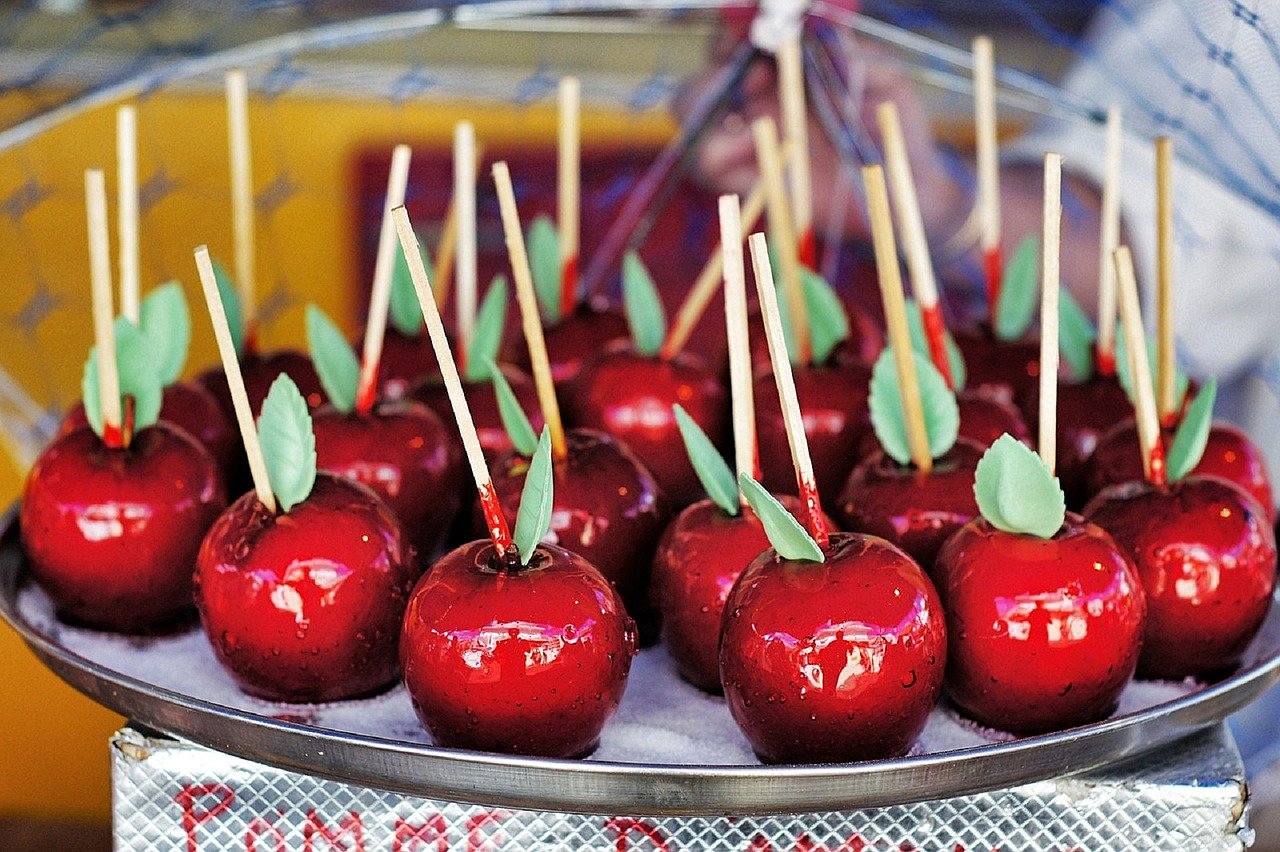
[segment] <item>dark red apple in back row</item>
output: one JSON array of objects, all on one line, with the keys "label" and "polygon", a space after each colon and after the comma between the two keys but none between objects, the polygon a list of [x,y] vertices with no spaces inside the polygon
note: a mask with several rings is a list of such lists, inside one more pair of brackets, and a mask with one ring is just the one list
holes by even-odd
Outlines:
[{"label": "dark red apple in back row", "polygon": [[1139,677],[1180,680],[1186,677],[1212,679],[1228,674],[1239,665],[1244,652],[1269,610],[1276,573],[1276,548],[1273,530],[1258,504],[1238,486],[1214,477],[1191,476],[1163,487],[1139,481],[1106,487],[1084,510],[1091,521],[1106,529],[1133,560],[1145,588],[1148,607],[1146,639],[1138,666]]},{"label": "dark red apple in back row", "polygon": [[[463,390],[485,456],[489,459],[514,449],[500,415],[496,394],[491,381],[486,378],[478,381],[464,381]],[[536,390],[531,377],[508,365],[501,365],[502,372],[536,433],[542,431],[543,421]],[[453,423],[454,414],[443,382],[438,373],[423,378],[410,392],[410,397],[422,403],[446,423]],[[467,492],[471,490],[469,481],[465,485]]]},{"label": "dark red apple in back row", "polygon": [[[302,353],[292,350],[279,350],[270,353],[247,352],[240,356],[240,366],[248,399],[255,415],[260,412],[262,403],[276,378],[283,374],[289,376],[302,394],[310,409],[315,409],[326,401],[326,396],[311,361]],[[235,412],[225,374],[221,367],[214,367],[200,374],[196,380],[217,399],[230,422],[235,423]]]},{"label": "dark red apple in back row", "polygon": [[[544,337],[553,380],[558,392],[567,399],[570,388],[586,363],[617,339],[630,339],[630,330],[622,313],[602,305],[593,305],[585,301],[579,304],[575,312],[555,323],[544,328]],[[530,373],[529,348],[521,342],[512,352],[511,361],[525,371]]]},{"label": "dark red apple in back row", "polygon": [[414,590],[403,623],[399,649],[404,681],[419,717],[438,745],[503,753],[560,757],[584,757],[595,749],[603,726],[620,702],[636,647],[635,628],[613,586],[583,558],[553,545],[537,545],[527,565],[521,565],[513,547],[508,555],[499,555],[489,540],[471,542],[451,552],[433,565]]},{"label": "dark red apple in back row", "polygon": [[[438,375],[439,369],[434,351],[426,334],[406,335],[390,323],[386,329],[380,358],[378,375],[380,396],[389,400],[397,400],[405,397],[415,385],[430,375]],[[363,352],[363,338],[354,345],[357,352]]]},{"label": "dark red apple in back row", "polygon": [[287,511],[271,514],[252,491],[242,496],[214,524],[201,546],[195,577],[195,599],[214,654],[246,693],[269,701],[318,702],[350,699],[376,693],[397,678],[397,645],[403,614],[418,574],[394,514],[372,491],[354,481],[322,471],[317,474],[310,496]]},{"label": "dark red apple in back row", "polygon": [[222,480],[208,452],[186,433],[161,421],[136,433],[127,448],[111,450],[87,425],[56,438],[30,471],[19,512],[22,540],[34,577],[52,598],[60,616],[98,628],[130,633],[164,630],[190,615],[192,608],[192,573],[202,538],[226,505]]},{"label": "dark red apple in back row", "polygon": [[986,324],[957,330],[952,334],[966,365],[967,388],[1014,403],[1021,398],[1039,381],[1039,341],[1032,339],[1005,341],[997,338]]},{"label": "dark red apple in back row", "polygon": [[[1057,391],[1057,472],[1069,506],[1078,509],[1087,499],[1085,476],[1087,463],[1097,447],[1102,436],[1117,424],[1132,416],[1133,407],[1117,378],[1097,375],[1084,382],[1060,382]],[[1039,385],[1035,383],[1021,401],[1021,408],[1034,434],[1038,434]]]}]

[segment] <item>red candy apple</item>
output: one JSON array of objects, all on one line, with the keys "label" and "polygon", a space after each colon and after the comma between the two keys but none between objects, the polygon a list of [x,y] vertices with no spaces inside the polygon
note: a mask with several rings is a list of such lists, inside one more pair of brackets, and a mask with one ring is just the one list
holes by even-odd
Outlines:
[{"label": "red candy apple", "polygon": [[[1057,470],[1070,506],[1081,506],[1085,501],[1085,468],[1104,434],[1132,414],[1132,404],[1115,376],[1095,375],[1083,382],[1060,383],[1058,387],[1057,448],[1058,455]],[[1039,405],[1039,390],[1036,384],[1025,397],[1021,407],[1028,422],[1039,428],[1036,415]]]},{"label": "red candy apple", "polygon": [[1028,392],[1037,383],[1039,374],[1039,342],[1032,339],[1000,340],[994,334],[988,325],[957,330],[953,337],[963,357],[967,372],[967,386],[974,391],[980,391],[1012,403]]},{"label": "red candy apple", "polygon": [[[583,368],[584,364],[616,340],[627,339],[630,335],[625,317],[615,310],[583,301],[572,314],[545,328],[544,335],[552,376],[558,392],[566,394]],[[519,346],[512,360],[525,371],[529,371],[529,357],[527,347]]]},{"label": "red candy apple", "polygon": [[1030,432],[1019,410],[1010,402],[982,391],[962,390],[956,394],[960,420],[959,436],[975,443],[984,449],[990,446],[1003,434],[1009,434],[1024,442],[1030,439]]},{"label": "red candy apple", "polygon": [[[462,387],[486,457],[491,458],[511,450],[513,446],[501,419],[498,403],[492,384],[487,376],[466,381]],[[535,432],[543,426],[536,390],[532,381],[527,375],[508,365],[500,365],[501,371],[514,392],[522,409],[529,413]],[[445,386],[439,375],[427,375],[410,392],[410,397],[424,404],[442,419],[451,419],[453,415]]]},{"label": "red candy apple", "polygon": [[[311,361],[303,353],[286,349],[267,353],[247,352],[240,356],[240,364],[246,390],[253,412],[257,415],[273,383],[281,375],[287,375],[299,389],[310,408],[318,408],[325,400],[324,392]],[[234,422],[235,412],[227,386],[227,379],[221,367],[214,367],[200,374],[197,379],[220,403],[229,420]]]},{"label": "red candy apple", "polygon": [[947,655],[946,630],[937,594],[919,566],[899,549],[878,537],[836,532],[827,545],[812,556],[785,558],[772,548],[759,555],[742,573],[726,601],[720,652],[720,673],[729,709],[758,756],[766,763],[825,763],[875,759],[906,754],[939,698]]},{"label": "red candy apple", "polygon": [[984,725],[1018,734],[1035,734],[1098,721],[1112,713],[1135,668],[1144,632],[1146,605],[1141,583],[1130,561],[1101,528],[1065,511],[1061,490],[1037,456],[1011,437],[1002,438],[988,451],[978,469],[976,492],[983,515],[966,525],[945,543],[934,565],[950,637],[947,682],[950,700],[967,716]]},{"label": "red candy apple", "polygon": [[20,510],[21,535],[34,577],[50,595],[62,616],[98,628],[134,633],[166,628],[192,612],[191,576],[200,540],[226,504],[220,476],[207,452],[187,434],[160,421],[137,432],[126,447],[110,448],[87,426],[66,433],[47,448],[29,473]]},{"label": "red candy apple", "polygon": [[[438,374],[438,367],[434,353],[425,335],[405,334],[395,327],[388,327],[383,338],[379,374],[380,395],[385,399],[394,400],[404,398],[416,384],[428,375]],[[363,339],[356,347],[362,349]]]},{"label": "red candy apple", "polygon": [[1273,530],[1257,503],[1237,486],[1217,478],[1191,476],[1163,487],[1138,481],[1107,487],[1086,506],[1085,516],[1107,531],[1136,565],[1148,602],[1146,638],[1138,665],[1139,677],[1179,680],[1186,677],[1213,678],[1226,675],[1239,664],[1243,652],[1259,628],[1270,606],[1276,571],[1276,548]]}]

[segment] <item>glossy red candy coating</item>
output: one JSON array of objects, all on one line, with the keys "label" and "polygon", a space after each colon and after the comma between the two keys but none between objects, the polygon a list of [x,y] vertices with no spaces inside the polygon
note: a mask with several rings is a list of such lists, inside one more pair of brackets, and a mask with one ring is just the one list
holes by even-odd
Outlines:
[{"label": "glossy red candy coating", "polygon": [[[830,508],[838,504],[840,492],[853,466],[860,461],[859,449],[870,426],[867,404],[870,369],[859,363],[849,362],[823,366],[794,368],[793,375],[819,495],[824,506]],[[762,484],[775,494],[798,495],[797,484],[774,377],[768,373],[758,375],[753,386]]]},{"label": "glossy red candy coating", "polygon": [[1146,593],[1148,608],[1146,638],[1138,666],[1139,677],[1179,680],[1186,677],[1212,678],[1230,673],[1240,663],[1243,652],[1259,628],[1269,608],[1276,572],[1276,546],[1272,529],[1256,502],[1236,486],[1217,478],[1192,476],[1160,488],[1139,480],[1107,488],[1085,507],[1089,519],[1106,530],[1135,563]]},{"label": "glossy red candy coating", "polygon": [[1098,721],[1111,714],[1135,669],[1145,627],[1146,603],[1138,573],[1103,529],[1069,512],[1063,527],[1051,539],[1001,532],[980,517],[964,527],[945,543],[937,559],[934,572],[946,611],[950,658],[947,677],[948,697],[965,715],[986,726],[1019,734],[1036,734]]},{"label": "glossy red candy coating", "polygon": [[[230,421],[216,398],[201,384],[194,382],[177,382],[164,389],[159,419],[180,428],[194,438],[208,451],[219,471],[225,476],[234,466],[242,453],[239,433],[234,423]],[[67,411],[59,430],[59,437],[88,424],[82,402],[78,402]]]},{"label": "glossy red candy coating", "polygon": [[[828,363],[857,363],[870,366],[874,364],[884,347],[884,337],[879,325],[861,309],[847,303],[845,307],[849,323],[849,335],[836,345],[827,359]],[[749,337],[753,369],[758,372],[770,372],[772,368],[762,317],[758,307],[753,307],[749,314]]]},{"label": "glossy red candy coating", "polygon": [[[513,446],[502,422],[492,381],[486,379],[481,381],[466,381],[463,385],[464,393],[483,450],[487,458],[492,458],[501,453],[511,450]],[[425,377],[410,392],[410,397],[427,406],[445,423],[453,425],[456,421],[442,378],[438,374]],[[544,423],[533,381],[524,373],[507,365],[502,365],[501,369],[536,433],[540,432]],[[474,490],[469,480],[464,488]]]},{"label": "glossy red candy coating", "polygon": [[938,552],[947,538],[979,514],[974,491],[975,470],[985,448],[961,437],[950,451],[935,461],[930,473],[922,474],[913,466],[902,466],[881,451],[866,459],[853,470],[841,496],[838,516],[842,529],[879,536],[902,548],[927,571],[931,571]]},{"label": "glossy red candy coating", "polygon": [[470,485],[462,465],[462,451],[454,429],[447,427],[436,414],[417,401],[402,400],[377,404],[370,415],[342,414],[326,404],[312,416],[318,467],[363,483],[379,495],[399,518],[404,532],[424,562],[438,554],[462,504],[462,487]]},{"label": "glossy red candy coating", "polygon": [[671,407],[678,402],[716,445],[724,442],[728,415],[726,390],[696,356],[683,352],[667,360],[641,355],[632,348],[629,341],[614,341],[598,356],[585,364],[573,388],[570,409],[572,425],[606,432],[626,444],[652,474],[673,507],[681,507],[697,500],[703,490],[688,458]]},{"label": "glossy red candy coating", "polygon": [[[748,507],[735,516],[726,515],[712,500],[704,499],[685,508],[664,532],[653,565],[653,598],[661,613],[662,631],[668,651],[676,663],[681,677],[706,692],[721,693],[719,671],[719,639],[724,605],[735,582],[748,565],[771,546],[760,522]],[[803,506],[796,497],[778,498],[791,514],[803,523]]]},{"label": "glossy red candy coating", "polygon": [[[1217,476],[1237,484],[1258,501],[1270,522],[1275,520],[1275,505],[1265,460],[1259,450],[1241,430],[1227,423],[1213,423],[1203,456],[1191,473],[1200,476]],[[1091,498],[1109,486],[1144,478],[1136,424],[1131,416],[1104,434],[1086,466],[1084,481],[1086,492]],[[1173,439],[1173,429],[1162,429],[1166,452]]]},{"label": "glossy red candy coating", "polygon": [[[630,616],[653,630],[655,620],[648,596],[649,576],[655,548],[663,528],[665,513],[657,482],[625,445],[602,432],[584,429],[567,431],[567,457],[553,464],[554,489],[551,527],[558,545],[585,558],[618,588]],[[528,459],[512,451],[499,456],[491,466],[494,487],[506,518],[514,525],[528,468]],[[477,535],[486,535],[486,527],[477,509],[473,526]]]},{"label": "glossy red candy coating", "polygon": [[1039,341],[1034,339],[1004,341],[996,339],[988,326],[982,326],[953,331],[954,340],[964,359],[966,370],[966,387],[972,390],[985,392],[1011,403],[1022,397],[1039,381]]},{"label": "glossy red candy coating", "polygon": [[720,654],[722,681],[730,712],[762,761],[769,763],[834,763],[899,756],[908,752],[939,698],[947,655],[946,625],[936,591],[919,567],[905,553],[882,539],[854,533],[833,533],[824,563],[784,561],[772,549],[758,556],[742,574],[726,602]]},{"label": "glossy red candy coating", "polygon": [[588,561],[562,548],[540,544],[526,567],[501,561],[491,543],[486,540],[469,543],[447,554],[432,567],[415,588],[404,620],[400,649],[405,684],[421,722],[439,745],[476,750],[565,758],[586,756],[596,748],[603,725],[618,707],[636,648],[635,628],[613,586]]},{"label": "glossy red candy coating", "polygon": [[418,575],[394,513],[364,485],[321,471],[309,497],[286,512],[270,514],[252,491],[242,496],[214,523],[201,548],[195,576],[195,597],[205,631],[217,658],[246,693],[271,701],[320,702],[350,699],[375,693],[396,680],[397,644],[403,612]]},{"label": "glossy red candy coating", "polygon": [[1018,409],[1011,403],[987,392],[964,390],[955,395],[960,416],[959,437],[971,440],[985,449],[989,447],[1005,432],[1024,443],[1030,439],[1030,430]]},{"label": "glossy red candy coating", "polygon": [[108,449],[89,427],[81,427],[55,440],[42,454],[28,475],[20,512],[22,539],[33,575],[52,598],[60,614],[93,627],[130,633],[163,629],[192,613],[192,574],[200,541],[226,504],[221,478],[206,450],[186,433],[161,422],[135,434],[127,449]]},{"label": "glossy red candy coating", "polygon": [[[243,354],[240,359],[240,367],[250,405],[256,417],[273,383],[282,373],[288,375],[296,385],[312,410],[328,400],[310,359],[301,353],[293,350],[279,350],[274,352]],[[218,401],[230,421],[236,423],[235,413],[225,375],[221,367],[214,367],[199,375],[197,379]]]},{"label": "glossy red candy coating", "polygon": [[[428,376],[439,374],[439,367],[429,339],[425,331],[417,335],[406,335],[390,324],[385,331],[378,372],[379,394],[382,398],[392,400],[404,398],[413,386]],[[363,338],[356,343],[356,351],[363,352]]]},{"label": "glossy red candy coating", "polygon": [[[586,363],[613,342],[630,339],[630,329],[624,316],[617,310],[591,306],[585,302],[580,304],[574,313],[543,329],[552,376],[557,389],[562,396],[566,395]],[[512,354],[512,362],[527,372],[531,369],[528,348],[521,337]]]},{"label": "glossy red candy coating", "polygon": [[[1103,434],[1122,421],[1132,416],[1133,407],[1117,378],[1097,375],[1085,382],[1059,383],[1057,393],[1057,474],[1066,493],[1069,506],[1078,507],[1085,503],[1085,468]],[[1038,435],[1039,384],[1032,387],[1022,401],[1022,409],[1034,435]]]}]

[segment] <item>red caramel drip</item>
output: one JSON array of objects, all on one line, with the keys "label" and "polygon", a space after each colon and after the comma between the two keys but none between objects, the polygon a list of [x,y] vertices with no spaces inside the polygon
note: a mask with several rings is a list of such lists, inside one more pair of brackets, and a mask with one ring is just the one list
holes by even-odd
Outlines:
[{"label": "red caramel drip", "polygon": [[111,449],[121,449],[125,446],[124,437],[124,433],[122,427],[104,423],[102,439],[105,445]]},{"label": "red caramel drip", "polygon": [[1158,434],[1150,452],[1150,470],[1148,478],[1153,485],[1162,486],[1167,483],[1167,472],[1166,459],[1163,441]]},{"label": "red caramel drip", "polygon": [[577,307],[579,279],[579,257],[575,255],[563,259],[561,274],[561,316],[567,317],[573,314]]},{"label": "red caramel drip", "polygon": [[1095,353],[1096,368],[1099,375],[1106,377],[1113,377],[1116,373],[1116,360],[1114,351],[1106,351],[1099,349]]},{"label": "red caramel drip", "polygon": [[259,329],[256,322],[252,322],[247,324],[244,330],[243,351],[239,354],[242,361],[247,358],[257,354],[259,346]]},{"label": "red caramel drip", "polygon": [[479,502],[489,534],[495,547],[500,552],[505,552],[513,543],[506,519],[502,512],[500,503],[492,484],[487,483],[479,489]]},{"label": "red caramel drip", "polygon": [[810,269],[817,269],[817,260],[816,239],[813,227],[809,226],[798,238],[797,250],[799,262]]},{"label": "red caramel drip", "polygon": [[945,326],[939,305],[935,304],[931,306],[922,306],[922,315],[925,333],[932,361],[946,381],[949,388],[954,388],[954,381],[951,371],[950,362],[945,343]]},{"label": "red caramel drip", "polygon": [[800,497],[804,507],[808,530],[820,548],[825,550],[829,544],[829,538],[826,521],[821,506],[815,481],[807,480],[800,483]]},{"label": "red caramel drip", "polygon": [[984,251],[983,262],[985,274],[989,312],[993,325],[1000,293],[1003,270],[1003,258],[1001,246],[998,245]]},{"label": "red caramel drip", "polygon": [[366,383],[362,382],[358,388],[355,403],[355,411],[361,415],[369,415],[372,411],[378,395],[378,386],[379,365],[375,364],[370,374],[370,380]]}]

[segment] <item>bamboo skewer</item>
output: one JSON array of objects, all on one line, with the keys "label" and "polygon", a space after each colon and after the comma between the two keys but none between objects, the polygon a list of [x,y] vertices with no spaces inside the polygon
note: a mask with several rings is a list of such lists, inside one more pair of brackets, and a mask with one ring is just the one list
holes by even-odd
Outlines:
[{"label": "bamboo skewer", "polygon": [[911,458],[919,473],[928,474],[933,466],[915,362],[907,321],[904,295],[884,173],[882,167],[873,165],[862,169],[882,301],[885,313],[889,344],[895,361]]},{"label": "bamboo skewer", "polygon": [[1051,473],[1056,472],[1056,427],[1058,378],[1060,354],[1059,348],[1060,253],[1062,204],[1061,195],[1062,157],[1055,153],[1047,153],[1044,158],[1044,184],[1042,252],[1040,370],[1039,383],[1039,451],[1042,461]]},{"label": "bamboo skewer", "polygon": [[1098,337],[1096,347],[1097,370],[1104,376],[1114,376],[1116,355],[1115,336],[1117,316],[1116,273],[1114,253],[1119,244],[1120,232],[1120,190],[1122,143],[1122,117],[1120,107],[1113,106],[1108,110],[1106,128],[1106,160],[1101,205],[1098,320]]},{"label": "bamboo skewer", "polygon": [[779,93],[785,141],[793,153],[792,162],[788,171],[792,203],[792,212],[799,263],[816,269],[816,250],[808,135],[808,121],[800,36],[798,32],[795,37],[785,40],[777,52]]},{"label": "bamboo skewer", "polygon": [[1161,422],[1168,423],[1177,417],[1179,402],[1176,398],[1175,375],[1176,370],[1173,328],[1173,219],[1171,185],[1172,157],[1172,140],[1166,136],[1156,139],[1157,227],[1157,301],[1156,305],[1157,351],[1157,405]]},{"label": "bamboo skewer", "polygon": [[[452,193],[441,229],[434,265],[435,278],[432,282],[438,308],[443,310],[447,304],[451,289],[458,242],[459,217],[458,212],[458,198]],[[483,143],[477,141],[475,147],[475,158],[476,174],[473,178],[473,186],[478,176],[478,166],[484,160],[485,149]]]},{"label": "bamboo skewer", "polygon": [[139,206],[136,108],[130,104],[118,108],[116,118],[117,187],[120,293],[121,314],[136,326],[140,318]]},{"label": "bamboo skewer", "polygon": [[226,72],[225,81],[229,136],[229,147],[236,282],[240,293],[242,314],[246,332],[246,346],[251,352],[256,345],[257,327],[255,220],[249,124],[248,119],[248,88],[246,74],[241,68]]},{"label": "bamboo skewer", "polygon": [[103,426],[103,441],[110,448],[124,447],[124,417],[121,399],[115,336],[107,204],[104,173],[97,168],[85,171],[85,188],[93,319],[96,351],[100,408]]},{"label": "bamboo skewer", "polygon": [[977,181],[977,194],[980,230],[980,243],[985,269],[989,315],[993,322],[999,298],[1003,268],[1002,251],[997,122],[995,99],[994,53],[992,40],[986,36],[977,36],[973,42]]},{"label": "bamboo skewer", "polygon": [[568,76],[561,79],[558,94],[558,197],[557,230],[559,238],[561,265],[561,315],[568,318],[576,308],[578,293],[579,240],[580,232],[580,84],[577,77]]},{"label": "bamboo skewer", "polygon": [[469,122],[463,121],[456,124],[454,136],[454,200],[457,208],[456,275],[456,309],[458,344],[464,370],[474,333],[477,304],[478,276],[477,270],[476,199],[477,165],[474,126]]},{"label": "bamboo skewer", "polygon": [[1145,336],[1140,309],[1132,256],[1127,246],[1119,246],[1114,255],[1117,276],[1118,298],[1122,329],[1125,337],[1129,371],[1134,387],[1135,410],[1144,471],[1148,481],[1163,485],[1165,476],[1158,414],[1147,355]]},{"label": "bamboo skewer", "polygon": [[[741,233],[744,224],[737,196],[730,194],[719,197],[719,218],[721,234],[720,253],[724,275],[724,302],[729,355],[733,434],[735,450],[735,473],[756,478],[758,465],[751,358],[749,345],[745,271]],[[739,499],[745,504],[739,488]]]},{"label": "bamboo skewer", "polygon": [[804,297],[799,260],[796,253],[796,238],[783,180],[777,133],[773,120],[767,116],[754,120],[753,127],[756,151],[762,179],[764,183],[770,230],[781,262],[781,276],[800,363],[807,366],[812,360],[812,348],[809,331],[807,308]]}]

